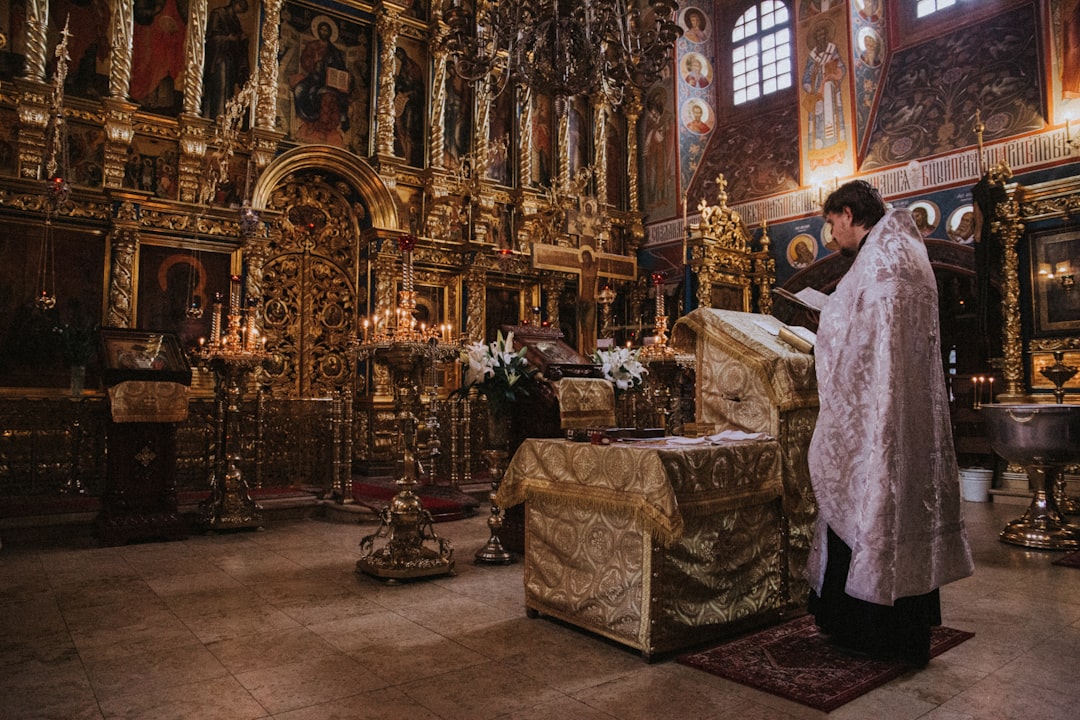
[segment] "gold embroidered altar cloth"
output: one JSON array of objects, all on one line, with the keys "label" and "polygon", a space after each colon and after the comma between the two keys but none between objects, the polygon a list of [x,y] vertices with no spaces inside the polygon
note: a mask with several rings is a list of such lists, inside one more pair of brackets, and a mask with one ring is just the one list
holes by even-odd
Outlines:
[{"label": "gold embroidered altar cloth", "polygon": [[527,500],[524,579],[527,610],[547,614],[640,650],[645,656],[680,649],[731,632],[736,623],[746,624],[784,608],[787,599],[782,586],[781,454],[779,444],[769,436],[732,432],[726,437],[676,438],[598,445],[550,439],[526,439],[510,462],[496,500],[503,508]]}]

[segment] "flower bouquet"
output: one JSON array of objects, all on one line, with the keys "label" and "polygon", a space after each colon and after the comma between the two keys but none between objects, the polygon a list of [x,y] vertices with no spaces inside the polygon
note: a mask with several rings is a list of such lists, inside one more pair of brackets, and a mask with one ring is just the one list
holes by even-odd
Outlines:
[{"label": "flower bouquet", "polygon": [[643,375],[648,373],[648,369],[639,361],[639,349],[633,349],[622,347],[617,347],[610,350],[596,350],[592,356],[593,361],[601,365],[604,377],[615,386],[615,391],[632,391],[640,388],[643,382]]},{"label": "flower bouquet", "polygon": [[513,332],[504,335],[499,331],[496,341],[489,343],[476,342],[466,345],[461,352],[460,358],[465,366],[465,377],[460,392],[464,393],[475,387],[478,393],[484,396],[493,409],[500,411],[516,399],[529,395],[537,369],[531,366],[525,358],[526,348],[515,351],[513,345]]}]

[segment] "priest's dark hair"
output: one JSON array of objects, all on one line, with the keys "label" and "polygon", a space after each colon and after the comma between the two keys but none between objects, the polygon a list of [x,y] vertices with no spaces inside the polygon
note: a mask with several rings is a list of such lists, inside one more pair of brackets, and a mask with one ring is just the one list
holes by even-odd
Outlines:
[{"label": "priest's dark hair", "polygon": [[823,216],[832,213],[842,213],[845,208],[850,208],[852,215],[852,223],[869,229],[873,227],[885,213],[885,204],[878,190],[864,180],[854,180],[841,185],[828,196],[823,205]]}]

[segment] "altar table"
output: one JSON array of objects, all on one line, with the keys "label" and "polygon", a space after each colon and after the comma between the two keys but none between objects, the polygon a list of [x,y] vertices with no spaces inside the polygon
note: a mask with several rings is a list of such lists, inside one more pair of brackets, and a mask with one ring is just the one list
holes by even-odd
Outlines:
[{"label": "altar table", "polygon": [[597,445],[558,439],[528,439],[516,451],[502,480],[496,501],[502,508],[526,502],[524,576],[526,608],[530,615],[545,614],[640,650],[644,656],[686,648],[775,617],[805,599],[788,597],[781,446],[766,434],[730,431],[707,438],[668,438]]}]

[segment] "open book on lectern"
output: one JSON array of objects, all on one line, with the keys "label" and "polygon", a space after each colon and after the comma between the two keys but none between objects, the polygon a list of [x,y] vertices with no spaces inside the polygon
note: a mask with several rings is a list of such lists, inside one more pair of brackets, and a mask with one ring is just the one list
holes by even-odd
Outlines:
[{"label": "open book on lectern", "polygon": [[828,295],[820,291],[810,287],[803,288],[795,293],[792,293],[785,289],[780,287],[775,287],[771,290],[777,295],[815,312],[820,312],[828,298]]}]

